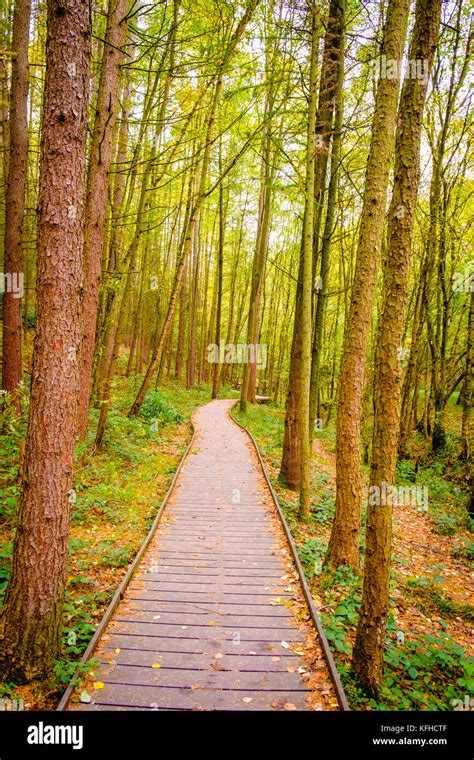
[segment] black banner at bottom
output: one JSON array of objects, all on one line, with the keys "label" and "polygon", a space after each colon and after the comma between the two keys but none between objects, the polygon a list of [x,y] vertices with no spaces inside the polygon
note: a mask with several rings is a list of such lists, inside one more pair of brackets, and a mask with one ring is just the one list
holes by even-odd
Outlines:
[{"label": "black banner at bottom", "polygon": [[351,757],[356,753],[364,757],[452,758],[470,760],[474,759],[473,722],[474,713],[469,711],[451,712],[385,713],[261,712],[110,712],[6,712],[0,712],[0,760],[15,760],[19,758],[88,758],[99,760],[112,757],[125,760],[172,751],[180,754],[229,754],[254,752],[257,746],[266,752],[283,749],[282,743],[292,745],[293,755],[300,753],[304,756],[324,753],[330,758]]}]

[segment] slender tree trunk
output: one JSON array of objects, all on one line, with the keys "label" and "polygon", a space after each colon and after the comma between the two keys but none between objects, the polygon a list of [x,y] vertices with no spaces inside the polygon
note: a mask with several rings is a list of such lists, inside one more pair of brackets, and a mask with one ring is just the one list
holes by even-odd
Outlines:
[{"label": "slender tree trunk", "polygon": [[299,396],[298,423],[301,451],[300,500],[299,517],[306,520],[310,515],[311,497],[311,474],[310,469],[311,459],[309,421],[311,347],[312,325],[312,291],[314,200],[316,133],[315,132],[317,103],[318,23],[318,14],[316,4],[312,1],[308,7],[311,24],[311,45],[308,117],[306,163],[305,201],[302,249],[303,253],[301,305],[301,326],[297,339],[301,344],[301,367],[300,386],[297,391]]},{"label": "slender tree trunk", "polygon": [[186,325],[186,314],[188,310],[188,294],[186,285],[187,275],[187,266],[186,264],[183,275],[183,286],[180,293],[180,299],[178,327],[178,336],[176,353],[175,374],[176,379],[181,380],[183,366]]},{"label": "slender tree trunk", "polygon": [[[315,312],[311,370],[310,423],[310,435],[312,440],[320,390],[319,374],[320,370],[323,331],[329,275],[331,238],[333,233],[337,196],[342,134],[342,122],[343,110],[342,99],[344,68],[344,46],[345,0],[338,0],[330,5],[330,9],[325,42],[325,56],[327,63],[322,65],[326,75],[320,89],[320,102],[318,106],[320,129],[317,133],[323,145],[323,151],[320,155],[325,156],[325,163],[320,167],[319,193],[321,197],[325,181],[327,157],[331,135],[332,139],[331,173],[328,191],[327,208],[321,250],[320,279]],[[319,221],[317,225],[314,244],[317,250],[319,243],[319,233],[322,211],[321,207],[317,212]],[[334,128],[332,122],[334,113]],[[321,98],[324,104],[322,109]]]},{"label": "slender tree trunk", "polygon": [[93,130],[85,207],[83,305],[83,337],[80,355],[81,374],[79,404],[78,431],[81,440],[85,437],[87,429],[89,400],[91,389],[93,360],[99,300],[99,290],[105,223],[108,195],[109,173],[112,160],[116,116],[118,109],[122,63],[124,58],[124,48],[127,38],[127,15],[131,0],[109,0],[107,23],[102,64]]},{"label": "slender tree trunk", "polygon": [[[274,86],[273,77],[274,51],[270,42],[266,49],[266,73],[269,84],[266,92],[265,109],[265,116],[268,120],[262,142],[262,153],[260,179],[259,206],[256,244],[252,267],[250,297],[247,330],[247,345],[255,345],[259,340],[260,304],[268,247],[271,217],[276,154],[272,163],[272,114],[274,107]],[[257,366],[255,361],[246,361],[243,368],[240,404],[241,411],[246,411],[247,403],[255,403]],[[273,26],[274,4],[271,0],[268,7],[269,27]],[[269,39],[273,38],[269,33]]]},{"label": "slender tree trunk", "polygon": [[[381,249],[389,172],[394,146],[399,80],[386,77],[378,80],[370,149],[366,170],[364,195],[350,312],[345,328],[343,354],[339,378],[336,430],[336,460],[337,468],[336,511],[326,560],[334,569],[341,565],[359,566],[359,542],[362,492],[361,477],[361,417],[365,367],[376,282],[377,267]],[[389,0],[382,44],[381,55],[400,66],[404,47],[410,0]]]},{"label": "slender tree trunk", "polygon": [[77,426],[77,400],[79,387],[80,303],[84,211],[83,207],[91,34],[90,4],[81,0],[65,0],[59,7],[54,0],[48,0],[46,66],[42,129],[37,261],[37,319],[31,390],[30,413],[26,443],[24,481],[22,485],[11,576],[2,616],[1,651],[1,669],[4,677],[30,679],[48,674],[60,651],[64,594],[68,549],[74,445]]},{"label": "slender tree trunk", "polygon": [[[419,160],[423,113],[428,79],[412,77],[404,81],[400,105],[397,130],[394,187],[389,213],[387,258],[384,264],[384,285],[382,310],[377,334],[376,357],[375,412],[367,524],[366,553],[361,613],[358,625],[353,656],[353,668],[369,692],[377,692],[383,682],[383,659],[386,622],[388,614],[392,524],[392,506],[390,498],[382,500],[382,494],[394,483],[400,418],[401,368],[398,353],[404,331],[408,297],[412,229],[419,182]],[[418,0],[415,13],[415,26],[409,56],[410,60],[423,61],[430,73],[437,43],[442,0]]]},{"label": "slender tree trunk", "polygon": [[3,295],[3,312],[2,325],[3,331],[2,388],[13,395],[15,407],[19,410],[20,401],[16,392],[22,380],[22,365],[21,304],[24,274],[21,237],[24,208],[28,153],[28,92],[29,86],[28,53],[31,0],[16,0],[14,8],[12,48],[13,49],[10,106],[10,151],[8,181],[5,200],[6,212],[5,220],[4,275],[10,279]]},{"label": "slender tree trunk", "polygon": [[[219,351],[221,331],[222,307],[223,273],[224,235],[224,217],[223,184],[221,183],[219,189],[219,233],[217,271],[217,299],[216,318],[215,341]],[[219,388],[220,374],[220,364],[218,360],[214,365],[213,370],[212,392],[211,396],[213,399],[217,398]],[[221,147],[220,142],[220,168],[222,172]]]},{"label": "slender tree trunk", "polygon": [[301,446],[298,425],[298,415],[300,379],[302,367],[301,344],[298,338],[301,327],[301,308],[303,265],[302,244],[301,246],[298,269],[298,274],[295,298],[295,307],[292,342],[290,356],[290,366],[285,411],[284,434],[279,478],[289,489],[296,490],[300,487],[301,465]]},{"label": "slender tree trunk", "polygon": [[142,306],[144,297],[145,283],[147,275],[147,269],[150,239],[149,231],[146,235],[146,240],[145,247],[141,264],[141,272],[139,278],[138,294],[136,297],[134,307],[131,316],[131,324],[130,328],[132,333],[128,360],[125,375],[125,377],[129,378],[132,371],[134,358],[139,346],[139,331],[141,323]]},{"label": "slender tree trunk", "polygon": [[202,223],[202,219],[200,219],[200,224],[195,226],[193,246],[192,265],[192,273],[190,287],[189,312],[189,346],[187,376],[187,389],[194,388],[195,382],[196,361],[197,323],[197,315],[199,304],[199,271],[200,249],[199,231]]},{"label": "slender tree trunk", "polygon": [[471,517],[474,517],[474,428],[472,407],[474,398],[474,290],[471,290],[470,297],[470,306],[468,318],[468,329],[466,350],[465,375],[463,398],[462,427],[462,436],[461,434],[462,447],[461,456],[466,465],[468,485],[470,485],[470,494],[467,508]]},{"label": "slender tree trunk", "polygon": [[472,461],[474,442],[474,433],[472,419],[472,406],[474,398],[474,290],[471,290],[469,313],[467,327],[466,352],[466,364],[462,405],[462,429],[461,436],[462,448],[461,457],[469,466]]}]

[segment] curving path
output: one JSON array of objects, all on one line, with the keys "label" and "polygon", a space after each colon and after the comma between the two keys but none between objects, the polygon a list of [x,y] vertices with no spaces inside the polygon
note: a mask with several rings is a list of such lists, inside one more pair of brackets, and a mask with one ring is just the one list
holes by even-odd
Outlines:
[{"label": "curving path", "polygon": [[95,691],[90,683],[91,704],[73,703],[69,709],[278,710],[311,709],[338,709],[334,690],[305,605],[288,546],[261,468],[247,435],[228,417],[233,400],[215,400],[197,410],[194,418],[196,437],[169,500],[161,522],[93,657],[101,662],[94,678],[105,685]]}]

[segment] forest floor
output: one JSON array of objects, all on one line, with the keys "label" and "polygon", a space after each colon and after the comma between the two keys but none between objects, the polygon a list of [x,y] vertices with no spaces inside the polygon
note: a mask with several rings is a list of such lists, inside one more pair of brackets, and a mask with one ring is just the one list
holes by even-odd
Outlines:
[{"label": "forest floor", "polygon": [[[450,435],[446,451],[435,459],[419,436],[412,441],[413,458],[398,463],[399,483],[429,486],[429,501],[427,514],[409,506],[395,508],[391,612],[388,627],[385,687],[378,700],[368,698],[350,676],[349,664],[361,591],[361,576],[341,567],[336,574],[327,574],[322,567],[335,507],[335,435],[332,427],[316,433],[312,480],[314,505],[309,523],[297,522],[297,496],[278,482],[285,409],[274,404],[251,407],[246,415],[235,415],[254,434],[296,542],[327,635],[337,661],[352,708],[392,710],[421,709],[448,710],[474,691],[472,579],[473,542],[465,506],[466,498],[462,470],[452,455],[460,414],[453,404],[448,413]],[[188,391],[178,382],[164,382],[158,391],[150,393],[137,419],[126,417],[140,378],[116,379],[114,399],[102,452],[94,453],[91,447],[98,411],[91,413],[91,437],[76,452],[75,493],[71,531],[63,658],[56,663],[55,675],[50,684],[20,686],[6,683],[0,686],[0,697],[22,698],[26,709],[54,709],[111,598],[148,531],[191,436],[190,417],[195,408],[210,399],[207,386]],[[0,602],[9,577],[13,533],[18,503],[17,461],[26,423],[24,419],[13,424],[10,433],[0,437],[0,543],[4,548],[0,555]],[[239,395],[225,387],[220,397]]]},{"label": "forest floor", "polygon": [[[367,697],[349,672],[350,655],[354,638],[361,592],[361,576],[343,567],[334,574],[324,570],[323,564],[335,508],[335,437],[333,428],[315,434],[312,484],[314,496],[310,521],[303,524],[297,521],[298,495],[282,486],[278,479],[284,426],[284,409],[273,405],[251,407],[245,415],[237,414],[237,418],[254,434],[296,542],[302,562],[343,679],[347,695],[353,709],[403,710],[412,709],[451,710],[474,691],[473,631],[474,621],[472,564],[474,547],[468,516],[464,504],[468,501],[461,470],[450,455],[449,445],[441,457],[433,458],[417,435],[412,442],[413,459],[402,460],[397,467],[399,485],[415,485],[428,488],[428,512],[419,511],[416,505],[394,507],[394,536],[391,590],[391,609],[388,627],[385,686],[378,700]],[[455,430],[459,413],[453,404],[449,412],[449,427]],[[364,477],[368,483],[368,468]]]}]

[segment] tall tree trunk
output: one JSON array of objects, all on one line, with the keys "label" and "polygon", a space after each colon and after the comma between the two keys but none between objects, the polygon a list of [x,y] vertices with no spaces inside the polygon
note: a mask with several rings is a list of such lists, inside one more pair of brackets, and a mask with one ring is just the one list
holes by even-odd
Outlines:
[{"label": "tall tree trunk", "polygon": [[[462,443],[461,457],[466,462],[467,479],[470,489],[470,493],[467,508],[470,516],[474,519],[474,427],[472,406],[474,398],[474,290],[471,290],[470,297],[470,306],[468,318],[468,328],[466,349],[465,376],[463,396],[462,431],[461,439]],[[470,277],[474,276],[473,272]]]},{"label": "tall tree trunk", "polygon": [[103,56],[92,138],[85,207],[84,253],[83,306],[82,324],[83,334],[80,356],[80,367],[81,371],[79,405],[78,430],[79,438],[84,439],[87,430],[89,399],[91,390],[92,368],[96,331],[103,243],[108,195],[109,173],[112,160],[115,125],[119,101],[121,71],[128,28],[127,15],[131,0],[109,0],[108,14]]},{"label": "tall tree trunk", "polygon": [[301,451],[300,498],[299,517],[306,520],[310,515],[311,495],[310,487],[311,479],[310,465],[311,461],[309,423],[310,380],[312,321],[312,293],[314,198],[316,137],[315,131],[317,104],[318,25],[318,14],[316,4],[312,1],[308,7],[311,24],[311,45],[306,160],[305,200],[302,252],[301,326],[297,339],[301,345],[301,362],[300,387],[296,390],[299,397],[298,414],[298,427]]},{"label": "tall tree trunk", "polygon": [[[271,33],[274,13],[274,1],[270,0],[267,10],[268,20],[268,39],[272,41],[267,45],[266,52],[265,66],[267,82],[265,101],[265,117],[267,121],[262,142],[262,150],[257,233],[255,251],[252,266],[250,297],[247,328],[247,345],[254,345],[259,342],[260,302],[266,262],[271,219],[271,212],[273,196],[273,183],[275,172],[276,154],[272,157],[272,115],[274,107],[274,78],[273,74],[274,56],[274,37]],[[257,366],[255,361],[246,361],[243,367],[243,372],[240,401],[240,411],[245,411],[248,403],[255,403]]]},{"label": "tall tree trunk", "polygon": [[176,379],[181,380],[181,376],[183,367],[185,335],[186,329],[186,314],[188,310],[188,294],[186,285],[187,275],[187,265],[185,265],[183,276],[183,287],[181,288],[180,297],[178,328],[178,336],[176,353],[175,374]]},{"label": "tall tree trunk", "polygon": [[[463,396],[462,435],[461,433],[462,449],[462,459],[469,463],[472,459],[474,443],[474,432],[472,429],[472,405],[474,393],[474,290],[471,289],[470,298],[470,306],[468,316],[468,323],[466,345],[465,372]],[[474,272],[469,276],[474,277]]]},{"label": "tall tree trunk", "polygon": [[310,436],[312,441],[320,388],[319,378],[324,320],[329,276],[331,238],[332,238],[337,197],[338,180],[342,134],[342,120],[343,112],[342,99],[344,68],[344,46],[345,0],[336,0],[331,3],[325,40],[325,53],[323,61],[323,71],[325,75],[321,82],[316,131],[322,144],[319,155],[319,177],[316,182],[318,186],[319,205],[316,210],[317,216],[314,245],[318,250],[322,211],[322,198],[326,175],[326,169],[330,140],[332,135],[331,174],[328,190],[327,208],[321,249],[320,278],[314,320],[311,372],[310,415]]},{"label": "tall tree trunk", "polygon": [[[428,81],[428,77],[408,77],[404,82],[399,111],[397,132],[394,185],[389,214],[387,258],[384,263],[384,285],[382,310],[377,332],[375,398],[375,413],[367,522],[366,553],[361,613],[358,625],[353,656],[353,667],[359,678],[370,692],[377,692],[382,683],[385,629],[388,614],[392,524],[392,499],[382,499],[382,494],[394,483],[400,418],[401,368],[399,357],[399,349],[404,331],[407,308],[412,229],[419,182],[419,160],[423,113]],[[410,60],[423,61],[430,74],[438,37],[442,0],[418,0],[415,13],[415,25],[409,56]]]},{"label": "tall tree trunk", "polygon": [[14,8],[12,47],[13,51],[12,66],[12,77],[10,101],[10,148],[9,169],[5,203],[6,208],[5,215],[4,275],[11,279],[11,287],[6,286],[3,296],[3,310],[2,325],[3,331],[2,388],[13,395],[15,407],[19,410],[20,400],[16,392],[22,380],[22,361],[21,310],[23,283],[23,262],[21,238],[24,207],[28,154],[28,92],[29,86],[28,53],[31,0],[16,0]]},{"label": "tall tree trunk", "polygon": [[195,383],[197,328],[197,315],[199,304],[199,270],[200,248],[199,232],[202,221],[201,217],[200,224],[195,226],[194,234],[192,258],[192,267],[190,281],[189,316],[189,345],[187,375],[187,389],[194,388]]},{"label": "tall tree trunk", "polygon": [[[219,352],[221,333],[222,305],[223,275],[224,232],[225,214],[223,196],[224,188],[221,182],[219,189],[219,234],[218,247],[217,270],[217,301],[216,316],[215,341]],[[220,374],[220,364],[218,360],[214,365],[213,369],[212,392],[211,396],[213,399],[217,398],[219,388]],[[219,158],[220,170],[222,173],[222,145],[220,141],[219,148],[220,153]]]},{"label": "tall tree trunk", "polygon": [[84,207],[84,187],[91,34],[90,4],[82,0],[64,0],[60,6],[53,0],[48,0],[45,88],[41,137],[41,161],[37,261],[37,319],[31,390],[30,413],[26,443],[24,480],[22,486],[11,577],[2,614],[1,669],[5,677],[31,679],[49,672],[60,651],[64,592],[67,564],[74,448],[77,425],[77,400],[79,388],[80,308]]},{"label": "tall tree trunk", "polygon": [[[370,148],[366,171],[363,204],[350,312],[345,328],[343,354],[339,378],[336,430],[336,485],[336,511],[326,559],[327,563],[336,569],[340,565],[359,566],[359,542],[362,492],[361,477],[361,416],[365,369],[378,262],[380,255],[384,222],[389,172],[394,148],[399,80],[385,77],[378,80]],[[400,67],[403,54],[410,0],[389,0],[381,50],[382,60],[392,60]]]}]

